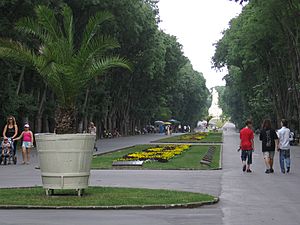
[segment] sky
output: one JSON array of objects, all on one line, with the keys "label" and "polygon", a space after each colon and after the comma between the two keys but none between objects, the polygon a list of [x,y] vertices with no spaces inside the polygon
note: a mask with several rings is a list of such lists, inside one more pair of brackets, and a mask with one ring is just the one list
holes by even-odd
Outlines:
[{"label": "sky", "polygon": [[221,32],[228,28],[229,21],[240,13],[242,9],[241,5],[232,1],[226,0],[160,0],[158,4],[161,22],[158,26],[166,33],[176,36],[178,40],[183,46],[184,55],[190,59],[195,70],[202,72],[206,80],[206,84],[208,88],[224,85],[226,84],[222,79],[225,74],[226,76],[226,71],[218,72],[211,68],[211,58],[214,54],[215,48],[212,44],[217,42],[222,36]]}]

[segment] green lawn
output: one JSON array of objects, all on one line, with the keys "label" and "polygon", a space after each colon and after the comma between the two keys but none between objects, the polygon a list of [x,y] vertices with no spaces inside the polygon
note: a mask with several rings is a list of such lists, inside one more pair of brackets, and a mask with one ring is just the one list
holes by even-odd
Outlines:
[{"label": "green lawn", "polygon": [[127,168],[134,169],[194,169],[198,170],[213,169],[218,169],[222,165],[219,165],[220,157],[220,146],[216,146],[216,150],[213,158],[213,162],[209,166],[200,164],[200,161],[207,151],[209,146],[207,145],[192,145],[189,150],[185,151],[180,155],[176,156],[169,161],[165,163],[159,162],[146,162],[141,166],[131,166],[127,167],[121,166],[118,167],[112,166],[112,162],[117,159],[118,159],[127,154],[130,153],[143,150],[151,146],[156,146],[154,145],[140,145],[124,149],[114,152],[98,156],[94,156],[92,162],[92,169],[129,169]]},{"label": "green lawn", "polygon": [[197,193],[185,192],[166,190],[149,189],[127,188],[97,187],[91,187],[85,190],[85,194],[81,197],[76,196],[75,191],[69,190],[56,190],[54,196],[46,196],[44,190],[40,187],[35,187],[31,188],[0,188],[0,206],[9,205],[44,206],[109,206],[132,205],[146,205],[169,204],[181,204],[212,201],[214,197],[209,195]]},{"label": "green lawn", "polygon": [[152,142],[159,143],[222,143],[222,132],[209,132],[207,136],[204,138],[200,140],[189,139],[189,137],[191,137],[196,134],[194,133],[184,134],[161,139]]}]

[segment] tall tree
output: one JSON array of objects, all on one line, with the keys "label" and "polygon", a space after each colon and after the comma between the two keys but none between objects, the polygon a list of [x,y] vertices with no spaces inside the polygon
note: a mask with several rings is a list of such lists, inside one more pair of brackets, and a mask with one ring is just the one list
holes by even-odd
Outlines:
[{"label": "tall tree", "polygon": [[37,19],[25,18],[19,21],[17,25],[17,29],[22,32],[35,36],[40,42],[37,49],[30,49],[18,42],[1,39],[0,50],[0,57],[7,58],[32,66],[36,69],[56,95],[58,102],[58,108],[56,112],[56,129],[57,133],[72,133],[76,132],[75,114],[75,104],[77,96],[86,86],[90,80],[97,76],[102,75],[104,72],[113,67],[120,67],[129,68],[124,60],[118,57],[108,56],[107,52],[112,49],[119,47],[118,43],[113,38],[102,36],[99,37],[95,35],[99,29],[99,25],[112,18],[111,14],[107,12],[101,12],[90,18],[85,29],[80,47],[77,50],[74,45],[74,36],[75,34],[73,16],[71,9],[67,6],[62,7],[61,14],[64,20],[60,21],[57,19],[54,11],[45,6],[38,6],[35,10]]},{"label": "tall tree", "polygon": [[[299,17],[295,16],[299,8],[296,1],[265,0],[264,2],[252,0],[244,9],[241,15],[237,18],[232,20],[230,28],[224,33],[224,37],[217,43],[217,49],[214,57],[215,67],[220,68],[224,66],[228,66],[229,72],[227,79],[228,96],[234,96],[234,92],[238,91],[240,94],[234,97],[239,104],[234,103],[227,99],[230,110],[236,109],[236,112],[231,112],[232,118],[237,118],[241,112],[245,116],[253,118],[257,126],[264,117],[269,117],[273,119],[275,123],[282,118],[286,118],[290,120],[295,129],[299,129],[299,90],[298,86],[299,82],[299,65],[298,61],[299,51]],[[241,123],[241,117],[239,120],[234,122]]]}]

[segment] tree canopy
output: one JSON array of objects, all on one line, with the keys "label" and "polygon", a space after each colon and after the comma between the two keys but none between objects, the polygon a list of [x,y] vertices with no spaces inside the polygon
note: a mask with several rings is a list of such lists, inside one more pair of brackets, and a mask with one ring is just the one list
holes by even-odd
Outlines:
[{"label": "tree canopy", "polygon": [[225,31],[223,38],[216,43],[216,50],[213,60],[215,68],[220,69],[227,66],[228,74],[225,78],[226,82],[226,87],[221,97],[223,104],[223,111],[230,116],[235,123],[241,126],[246,118],[251,118],[258,129],[264,118],[271,118],[276,127],[282,118],[289,119],[291,128],[299,131],[299,117],[300,113],[299,96],[299,80],[300,76],[299,53],[299,6],[298,1],[291,0],[287,1],[273,0],[257,1],[259,0],[251,0],[244,8],[241,14],[230,22],[230,28]]},{"label": "tree canopy", "polygon": [[36,19],[27,17],[18,21],[16,28],[19,31],[36,38],[37,46],[29,48],[24,44],[19,42],[7,39],[0,39],[0,58],[15,61],[25,66],[33,67],[43,79],[55,95],[58,103],[58,108],[56,111],[56,133],[76,133],[76,122],[72,115],[76,112],[75,106],[77,97],[92,79],[104,74],[111,68],[120,67],[130,69],[126,60],[116,56],[111,56],[108,52],[120,46],[115,39],[108,36],[97,35],[97,33],[103,23],[113,18],[110,12],[99,12],[90,17],[84,30],[80,44],[76,50],[74,40],[75,29],[74,28],[74,19],[72,10],[66,5],[63,6],[58,15],[62,17],[60,21],[54,11],[46,6],[40,5],[35,8]]},{"label": "tree canopy", "polygon": [[[100,31],[95,33],[95,37],[100,41],[104,34],[117,40],[119,48],[109,49],[108,52],[119,55],[127,59],[132,65],[132,72],[119,69],[110,70],[101,78],[96,77],[89,81],[80,93],[75,105],[79,109],[76,115],[76,127],[79,132],[86,130],[89,121],[94,121],[101,133],[104,129],[109,130],[117,129],[124,134],[132,133],[136,126],[139,129],[157,120],[164,120],[174,118],[187,124],[194,125],[198,119],[206,115],[208,106],[207,101],[209,93],[205,85],[205,80],[202,74],[194,70],[189,61],[183,54],[182,47],[175,37],[165,33],[158,28],[159,18],[157,1],[141,0],[123,0],[119,1],[97,0],[71,1],[67,0],[51,1],[41,1],[31,0],[25,1],[16,0],[12,1],[2,1],[0,5],[1,17],[0,36],[24,42],[31,48],[39,46],[39,41],[33,38],[28,38],[21,30],[12,29],[21,18],[35,16],[34,7],[38,4],[44,5],[55,10],[55,17],[62,21],[59,15],[60,10],[67,4],[72,10],[74,15],[74,51],[79,52],[85,39],[85,28],[88,23],[87,19],[101,11],[109,11],[115,18],[102,25]],[[14,63],[7,60],[0,60],[1,71],[0,76],[4,82],[0,84],[0,98],[1,106],[0,119],[2,126],[5,121],[5,116],[11,114],[15,115],[20,123],[30,122],[35,132],[48,132],[54,129],[54,110],[62,100],[53,92],[51,87],[38,76],[37,72],[32,67]],[[84,62],[80,68],[84,73]],[[57,52],[64,50],[58,46]],[[65,60],[72,60],[69,56]]]}]

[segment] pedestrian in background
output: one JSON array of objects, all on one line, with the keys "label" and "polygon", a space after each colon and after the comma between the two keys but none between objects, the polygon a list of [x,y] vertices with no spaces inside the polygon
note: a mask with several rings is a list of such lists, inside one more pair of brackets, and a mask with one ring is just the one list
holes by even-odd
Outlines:
[{"label": "pedestrian in background", "polygon": [[93,122],[90,122],[90,124],[88,128],[88,132],[91,134],[97,135],[96,134],[97,130],[96,127]]},{"label": "pedestrian in background", "polygon": [[16,140],[23,139],[22,146],[22,152],[23,160],[22,164],[29,164],[30,158],[30,153],[31,149],[33,146],[33,134],[31,130],[30,132],[30,128],[29,124],[25,124],[24,126],[24,130],[19,137],[14,140]]},{"label": "pedestrian in background", "polygon": [[[94,123],[92,122],[90,122],[90,124],[88,128],[88,132],[91,134],[96,135],[97,131],[97,129]],[[94,150],[97,151],[98,151],[98,148],[96,146],[96,141],[94,145]]]},{"label": "pedestrian in background", "polygon": [[287,128],[288,124],[287,120],[283,119],[281,121],[281,125],[282,127],[278,132],[279,141],[278,150],[280,154],[279,160],[282,174],[283,173],[289,173],[290,171],[291,160],[290,159],[290,130],[291,129]]},{"label": "pedestrian in background", "polygon": [[245,124],[246,125],[240,132],[240,143],[241,155],[242,165],[243,163],[242,171],[245,172],[251,173],[252,172],[250,168],[250,167],[252,163],[252,153],[254,149],[254,133],[252,129],[252,122],[251,120],[247,120]]},{"label": "pedestrian in background", "polygon": [[3,131],[3,137],[6,138],[10,138],[13,143],[13,152],[15,156],[16,154],[17,146],[17,142],[15,140],[18,134],[18,128],[15,117],[14,117],[10,115],[10,116],[7,117],[7,123],[4,128]]},{"label": "pedestrian in background", "polygon": [[262,141],[262,150],[265,163],[266,167],[266,169],[265,173],[269,174],[270,173],[274,173],[273,165],[273,161],[275,153],[275,149],[279,148],[278,147],[278,137],[275,130],[271,127],[271,122],[269,119],[265,119],[263,122],[262,129],[260,132],[260,141]]}]

